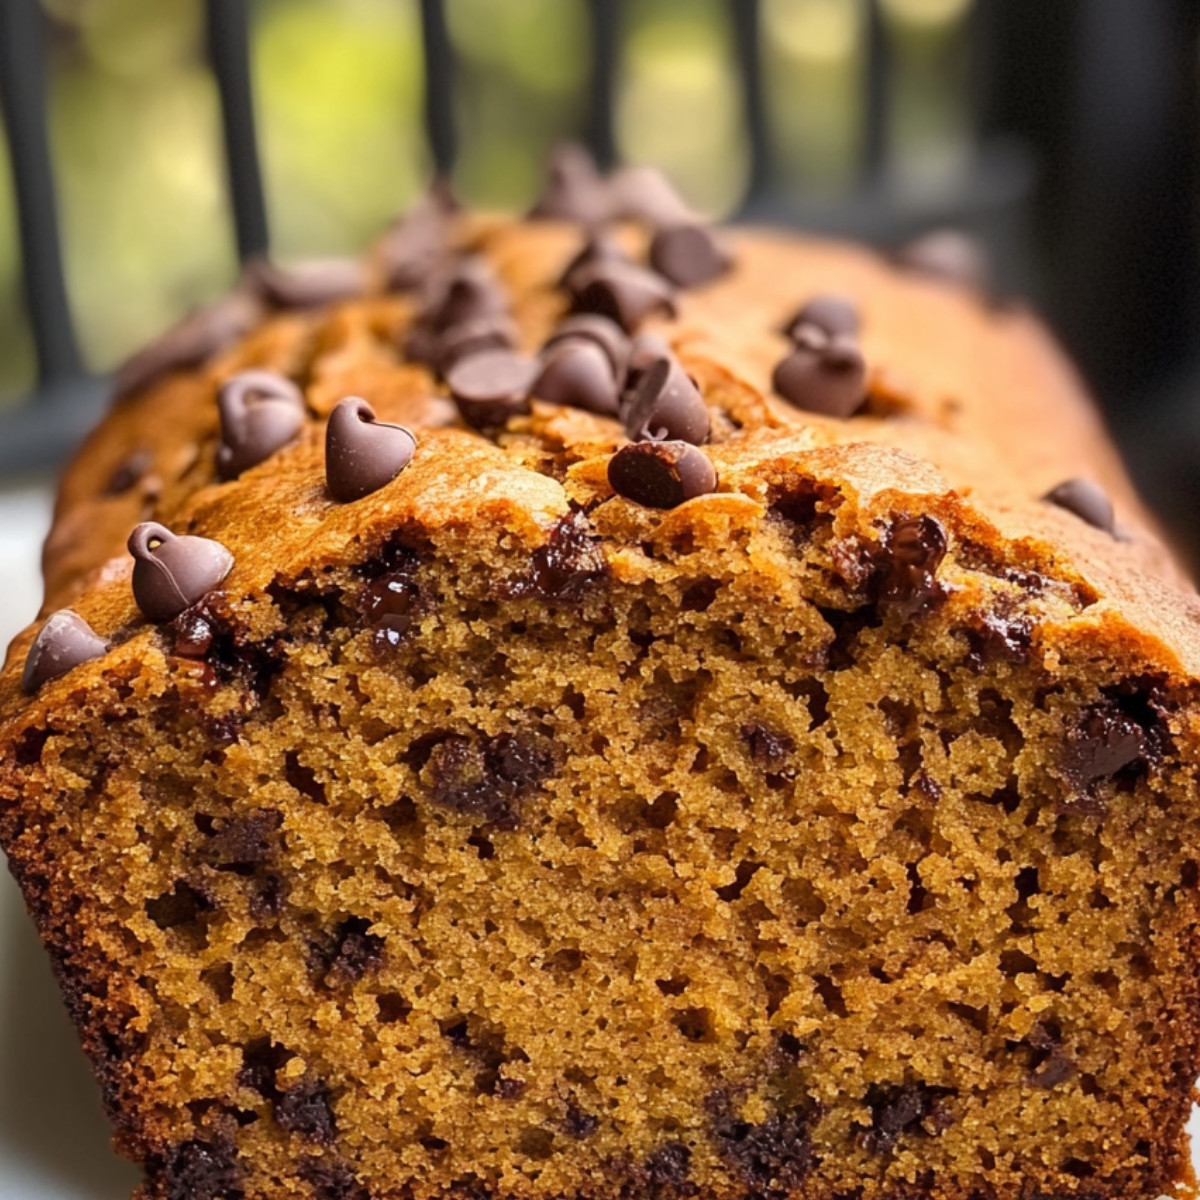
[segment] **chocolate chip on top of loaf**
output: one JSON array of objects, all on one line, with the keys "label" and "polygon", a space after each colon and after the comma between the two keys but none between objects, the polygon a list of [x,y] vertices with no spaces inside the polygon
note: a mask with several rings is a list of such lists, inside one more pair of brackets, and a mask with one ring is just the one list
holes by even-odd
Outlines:
[{"label": "chocolate chip on top of loaf", "polygon": [[0,684],[0,840],[44,939],[126,1153],[145,1168],[144,1200],[723,1197],[999,1200],[1192,1195],[1184,1127],[1200,1062],[1199,603],[1155,533],[1075,376],[1029,314],[983,303],[961,243],[926,242],[894,264],[853,246],[705,226],[657,174],[627,169],[607,178],[567,153],[529,220],[464,214],[439,186],[360,265],[250,270],[234,292],[131,360],[116,405],[65,476],[46,554],[46,614],[13,644]]}]

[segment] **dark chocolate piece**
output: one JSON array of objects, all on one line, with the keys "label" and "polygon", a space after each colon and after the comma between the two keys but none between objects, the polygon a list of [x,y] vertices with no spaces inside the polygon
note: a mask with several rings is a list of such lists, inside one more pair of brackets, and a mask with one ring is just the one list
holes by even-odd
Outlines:
[{"label": "dark chocolate piece", "polygon": [[101,657],[108,651],[107,643],[95,633],[87,622],[70,609],[63,609],[52,613],[46,619],[31,646],[26,658],[22,679],[22,688],[28,694],[33,694],[46,682],[62,675],[84,662]]},{"label": "dark chocolate piece", "polygon": [[221,479],[234,479],[244,471],[262,462],[295,438],[304,425],[305,411],[303,393],[291,380],[273,372],[262,370],[249,370],[232,377],[219,390],[217,400],[221,421],[221,443],[217,450],[217,466]]},{"label": "dark chocolate piece", "polygon": [[609,183],[613,215],[617,218],[643,221],[655,227],[683,224],[694,219],[694,214],[664,173],[657,168],[645,166],[621,168],[613,174]]},{"label": "dark chocolate piece", "polygon": [[224,580],[234,566],[233,555],[219,542],[199,536],[177,536],[159,523],[144,522],[135,527],[128,540],[128,548],[135,560],[132,578],[132,585],[135,602],[148,620],[159,624],[170,621],[197,602]]},{"label": "dark chocolate piece", "polygon": [[404,426],[377,421],[373,409],[364,399],[349,396],[340,402],[331,413],[326,431],[325,469],[327,486],[334,499],[343,503],[352,502],[381,489],[397,477],[412,459],[417,443],[415,435]]},{"label": "dark chocolate piece", "polygon": [[385,233],[378,250],[379,259],[383,269],[385,288],[390,291],[409,291],[423,286],[448,250],[449,219],[459,208],[447,179],[440,177],[435,179],[427,191]]},{"label": "dark chocolate piece", "polygon": [[1072,513],[1087,523],[1110,534],[1114,533],[1115,523],[1112,503],[1102,488],[1090,479],[1075,478],[1063,482],[1046,493],[1044,500]]},{"label": "dark chocolate piece", "polygon": [[596,263],[572,273],[571,286],[573,294],[572,313],[597,313],[613,320],[629,334],[648,316],[657,312],[672,318],[676,315],[674,292],[670,284],[656,273],[633,264],[607,261]]},{"label": "dark chocolate piece", "polygon": [[943,229],[929,232],[899,248],[893,257],[899,265],[912,271],[938,280],[982,291],[988,288],[990,273],[986,250],[979,240],[959,230]]},{"label": "dark chocolate piece", "polygon": [[903,518],[893,523],[884,541],[884,557],[879,569],[879,600],[904,605],[920,605],[938,598],[943,592],[935,576],[948,548],[948,536],[943,525],[934,517],[924,515],[914,518]]},{"label": "dark chocolate piece", "polygon": [[507,313],[509,309],[509,298],[505,290],[495,277],[490,265],[482,257],[468,257],[461,261],[447,282],[438,300],[429,313],[429,320],[435,331],[442,332],[469,319]]},{"label": "dark chocolate piece", "polygon": [[627,394],[632,394],[646,370],[656,361],[661,358],[671,358],[674,352],[666,339],[654,333],[641,333],[632,338],[626,367],[625,389]]},{"label": "dark chocolate piece", "polygon": [[336,1136],[336,1126],[328,1087],[318,1079],[306,1078],[280,1094],[273,1104],[273,1113],[278,1124],[287,1132],[296,1134],[318,1145],[331,1145]]},{"label": "dark chocolate piece", "polygon": [[155,1192],[167,1200],[223,1200],[243,1194],[243,1180],[234,1145],[227,1137],[220,1137],[211,1142],[195,1139],[180,1144],[161,1165],[151,1165],[150,1174],[155,1177]]},{"label": "dark chocolate piece", "polygon": [[642,370],[623,414],[623,421],[628,436],[632,439],[674,439],[697,445],[702,444],[709,435],[711,423],[709,412],[697,387],[674,356],[656,358]]},{"label": "dark chocolate piece", "polygon": [[609,208],[608,190],[590,153],[576,142],[557,145],[552,151],[542,194],[527,213],[530,219],[550,219],[594,223],[606,219]]},{"label": "dark chocolate piece", "polygon": [[659,274],[680,288],[691,288],[707,283],[729,271],[733,264],[732,258],[709,226],[701,223],[686,223],[660,229],[654,234],[649,247],[649,264]]},{"label": "dark chocolate piece", "polygon": [[459,362],[447,377],[447,384],[464,420],[474,428],[485,428],[503,425],[510,416],[528,411],[528,396],[539,371],[536,361],[509,351],[497,350],[475,354]]},{"label": "dark chocolate piece", "polygon": [[572,290],[572,279],[575,273],[591,266],[606,262],[630,263],[631,261],[612,233],[604,230],[598,230],[591,233],[582,247],[566,265],[559,279],[559,286]]},{"label": "dark chocolate piece", "polygon": [[610,361],[614,378],[623,378],[630,351],[630,341],[621,328],[611,319],[598,314],[585,313],[565,317],[547,340],[543,349],[544,353],[561,342],[583,340],[592,342],[601,347]]},{"label": "dark chocolate piece", "polygon": [[556,343],[543,357],[541,370],[532,386],[532,394],[543,401],[580,408],[606,416],[616,416],[618,412],[618,389],[611,362],[603,348],[595,342],[577,338]]},{"label": "dark chocolate piece", "polygon": [[532,596],[542,600],[575,600],[585,595],[605,580],[608,574],[608,565],[602,549],[597,543],[594,530],[584,513],[573,509],[554,523],[544,544],[532,553],[528,574],[504,581],[500,592],[507,597]]},{"label": "dark chocolate piece", "polygon": [[855,304],[847,298],[831,293],[823,293],[815,296],[805,303],[784,326],[784,333],[795,340],[803,326],[814,326],[831,339],[840,336],[856,337],[860,330],[860,314]]},{"label": "dark chocolate piece", "polygon": [[643,441],[622,447],[610,460],[607,473],[610,485],[617,494],[644,506],[662,509],[672,509],[690,499],[715,491],[717,482],[715,469],[704,452],[683,441]]},{"label": "dark chocolate piece", "polygon": [[787,402],[805,411],[846,419],[860,409],[866,397],[865,386],[866,368],[861,352],[853,339],[843,334],[830,339],[817,327],[810,325],[803,328],[803,340],[774,368],[772,387]]},{"label": "dark chocolate piece", "polygon": [[361,296],[367,291],[368,279],[367,268],[361,260],[353,258],[331,258],[307,260],[285,267],[273,263],[264,257],[255,257],[243,267],[242,280],[268,303],[282,309],[304,309],[318,307]]},{"label": "dark chocolate piece", "polygon": [[169,372],[195,366],[243,336],[260,320],[263,314],[262,303],[258,296],[239,288],[227,294],[211,304],[189,313],[157,339],[134,354],[117,368],[113,382],[113,398],[119,401],[145,388]]},{"label": "dark chocolate piece", "polygon": [[463,321],[447,329],[438,340],[436,352],[436,364],[439,374],[444,378],[457,363],[474,354],[491,350],[510,350],[516,347],[518,339],[516,325],[508,315],[501,313],[492,313]]},{"label": "dark chocolate piece", "polygon": [[1073,727],[1068,730],[1060,758],[1061,771],[1078,792],[1085,792],[1095,783],[1147,759],[1153,753],[1145,729],[1113,703],[1105,702],[1084,710]]}]

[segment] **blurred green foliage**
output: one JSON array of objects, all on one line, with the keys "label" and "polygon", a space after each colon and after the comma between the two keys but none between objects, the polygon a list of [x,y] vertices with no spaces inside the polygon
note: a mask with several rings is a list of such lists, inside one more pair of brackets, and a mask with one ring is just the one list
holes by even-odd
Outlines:
[{"label": "blurred green foliage", "polygon": [[[102,371],[186,310],[227,286],[237,270],[227,212],[217,99],[205,62],[202,0],[43,0],[50,26],[50,134],[58,181],[69,289],[88,366]],[[274,251],[280,258],[357,250],[414,197],[430,167],[421,131],[422,59],[417,0],[246,0],[252,7],[256,97]],[[455,98],[460,151],[455,184],[472,204],[522,208],[535,194],[545,151],[558,139],[579,134],[584,121],[590,48],[585,0],[446,0],[449,28],[458,58]],[[727,0],[626,0],[616,119],[622,157],[663,166],[693,204],[718,216],[737,206],[748,168]],[[863,0],[763,0],[764,65],[773,137],[788,180],[811,195],[834,194],[853,179],[860,124]],[[897,159],[916,186],[956,167],[966,140],[964,106],[950,99],[966,78],[961,25],[969,0],[886,0],[898,65],[893,116]],[[0,396],[17,396],[32,383],[32,357],[21,305],[15,224],[5,156],[0,153]]]}]

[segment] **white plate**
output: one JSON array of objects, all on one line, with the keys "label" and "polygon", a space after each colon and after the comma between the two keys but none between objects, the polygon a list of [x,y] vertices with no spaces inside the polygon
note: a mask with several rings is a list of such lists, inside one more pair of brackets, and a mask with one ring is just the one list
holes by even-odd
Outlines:
[{"label": "white plate", "polygon": [[[53,978],[14,883],[0,866],[0,1200],[128,1200],[139,1174],[110,1151],[108,1126],[98,1094],[60,1000]],[[50,488],[45,484],[0,492],[0,618],[0,652],[37,610],[40,601],[39,554],[50,512]],[[1200,1168],[1200,1110],[1194,1111],[1190,1127],[1197,1172]]]}]

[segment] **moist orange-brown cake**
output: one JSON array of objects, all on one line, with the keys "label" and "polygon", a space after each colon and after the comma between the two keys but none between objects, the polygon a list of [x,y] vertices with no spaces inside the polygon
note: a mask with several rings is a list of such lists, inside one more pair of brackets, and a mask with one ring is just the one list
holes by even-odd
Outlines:
[{"label": "moist orange-brown cake", "polygon": [[0,684],[0,840],[47,947],[115,1125],[117,1149],[145,1167],[144,1200],[710,1198],[1021,1200],[1194,1195],[1184,1130],[1200,1060],[1197,600],[1139,504],[1086,396],[1037,322],[972,290],[846,245],[703,227],[639,172],[600,182],[565,164],[529,220],[464,216],[433,193],[360,264],[249,268],[235,291],[126,364],[112,410],[65,477],[48,546],[44,616],[13,643]]}]

